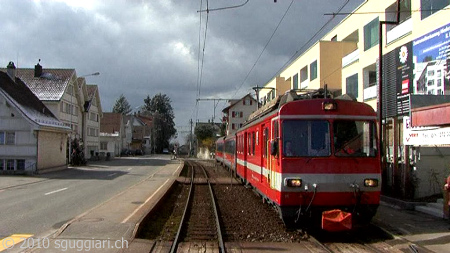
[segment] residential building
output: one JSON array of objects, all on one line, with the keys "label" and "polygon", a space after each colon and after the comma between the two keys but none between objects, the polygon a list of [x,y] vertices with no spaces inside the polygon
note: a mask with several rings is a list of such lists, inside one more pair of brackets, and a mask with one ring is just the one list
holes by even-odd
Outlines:
[{"label": "residential building", "polygon": [[100,145],[99,152],[105,154],[109,153],[112,157],[116,156],[120,156],[121,152],[123,148],[123,138],[125,138],[125,129],[124,118],[121,113],[114,113],[104,112],[101,120],[100,129]]},{"label": "residential building", "polygon": [[126,120],[127,122],[125,126],[126,140],[126,147],[133,151],[137,150],[141,150],[147,154],[154,152],[155,148],[152,144],[154,139],[153,134],[153,117],[151,116],[138,113],[136,114],[126,116]]},{"label": "residential building", "polygon": [[226,135],[232,134],[238,129],[243,126],[243,125],[250,115],[252,113],[258,109],[258,101],[249,94],[248,94],[240,99],[234,100],[229,100],[229,105],[221,111],[224,113],[224,122],[226,125]]},{"label": "residential building", "polygon": [[[391,194],[406,197],[422,197],[440,193],[443,176],[448,175],[448,164],[450,164],[450,138],[445,138],[447,131],[450,137],[450,107],[450,53],[450,23],[447,17],[450,8],[448,0],[390,0],[384,1],[366,0],[330,31],[293,61],[274,79],[263,86],[275,88],[276,96],[281,95],[285,90],[276,85],[285,83],[279,77],[290,83],[290,89],[314,89],[326,87],[336,94],[350,94],[358,100],[367,103],[379,112],[383,130],[381,136],[386,163],[383,169],[383,189]],[[260,98],[268,97],[270,89],[260,91]],[[430,132],[430,127],[439,129],[437,134]],[[381,80],[381,90],[378,84]]]},{"label": "residential building", "polygon": [[[28,87],[50,110],[62,123],[72,129],[68,138],[71,140],[77,140],[83,148],[86,159],[90,157],[90,153],[85,143],[87,136],[95,135],[95,129],[97,129],[97,143],[93,143],[93,138],[89,138],[89,145],[91,149],[95,146],[98,150],[99,145],[98,134],[98,130],[100,127],[100,121],[95,122],[96,127],[92,127],[93,122],[88,122],[92,132],[89,134],[87,121],[89,116],[86,116],[85,103],[89,109],[92,103],[88,95],[86,83],[84,78],[78,78],[75,69],[51,69],[43,68],[39,63],[33,68],[16,68],[16,76],[21,79]],[[95,94],[94,109],[98,112],[94,112],[101,116],[101,107],[99,103],[98,92]],[[6,69],[2,68],[0,71],[6,72]],[[71,146],[70,144],[68,152],[71,152]]]},{"label": "residential building", "polygon": [[86,130],[83,134],[83,138],[85,146],[86,153],[85,154],[86,158],[90,158],[92,156],[100,150],[100,131],[101,119],[103,115],[100,100],[99,91],[97,85],[86,85],[87,93],[87,98],[84,102],[84,107],[83,105],[84,112],[83,114],[85,126],[82,128]]},{"label": "residential building", "polygon": [[8,67],[7,73],[0,72],[0,174],[25,173],[39,173],[45,171],[63,168],[67,167],[67,136],[70,132],[70,128],[56,118],[49,108],[40,101],[20,78],[16,78],[16,69],[11,61]]}]

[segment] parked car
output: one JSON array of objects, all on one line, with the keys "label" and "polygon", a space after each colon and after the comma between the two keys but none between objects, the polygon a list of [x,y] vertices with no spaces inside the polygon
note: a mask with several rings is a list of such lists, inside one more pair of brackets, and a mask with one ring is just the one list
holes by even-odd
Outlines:
[{"label": "parked car", "polygon": [[121,156],[128,156],[132,154],[131,150],[127,149],[122,149],[121,154]]},{"label": "parked car", "polygon": [[168,148],[163,148],[163,154],[169,154],[169,152]]}]

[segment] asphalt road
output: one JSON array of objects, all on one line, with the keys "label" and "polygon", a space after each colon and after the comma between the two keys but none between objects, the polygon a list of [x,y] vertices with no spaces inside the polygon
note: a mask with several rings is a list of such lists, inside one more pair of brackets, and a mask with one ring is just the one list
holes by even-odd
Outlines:
[{"label": "asphalt road", "polygon": [[32,234],[36,237],[43,238],[55,232],[66,222],[91,209],[123,191],[163,169],[166,164],[171,162],[169,155],[148,157],[150,156],[120,158],[105,162],[90,162],[88,166],[72,168],[57,172],[44,174],[37,177],[12,176],[0,177],[0,238],[15,234]]}]

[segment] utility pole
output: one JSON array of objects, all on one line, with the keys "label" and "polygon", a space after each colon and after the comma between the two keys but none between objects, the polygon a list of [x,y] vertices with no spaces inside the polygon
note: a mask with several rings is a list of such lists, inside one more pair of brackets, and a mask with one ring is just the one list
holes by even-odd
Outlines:
[{"label": "utility pole", "polygon": [[[198,97],[197,102],[200,101],[213,101],[214,104],[213,121],[212,123],[214,123],[215,115],[215,111],[217,106],[220,101],[226,101],[224,100],[228,101],[233,99],[214,98],[212,99],[203,99],[199,98]],[[217,100],[217,104],[216,102]]]},{"label": "utility pole", "polygon": [[189,157],[191,157],[192,146],[193,136],[192,129],[193,131],[193,122],[191,118],[190,121],[190,140],[189,153]]}]

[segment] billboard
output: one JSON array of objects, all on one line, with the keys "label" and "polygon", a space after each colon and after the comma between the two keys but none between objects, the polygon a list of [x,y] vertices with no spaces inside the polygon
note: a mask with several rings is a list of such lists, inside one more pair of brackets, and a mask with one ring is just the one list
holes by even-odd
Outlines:
[{"label": "billboard", "polygon": [[450,24],[448,24],[420,37],[413,41],[413,56],[414,68],[413,93],[416,94],[439,95],[450,95],[450,77],[449,73],[450,69]]},{"label": "billboard", "polygon": [[428,33],[391,51],[383,56],[383,72],[384,102],[383,107],[385,111],[384,115],[388,117],[403,115],[408,115],[410,110],[410,94],[421,95],[450,95],[450,23]]}]

